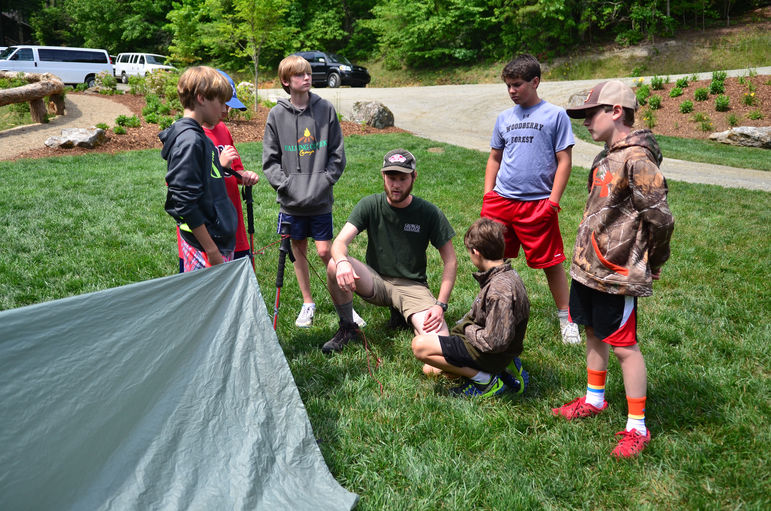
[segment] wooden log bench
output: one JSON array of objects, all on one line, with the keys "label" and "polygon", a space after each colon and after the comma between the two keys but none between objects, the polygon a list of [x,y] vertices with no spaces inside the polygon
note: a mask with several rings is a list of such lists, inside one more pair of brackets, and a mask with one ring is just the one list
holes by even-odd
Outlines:
[{"label": "wooden log bench", "polygon": [[[5,89],[0,89],[0,106],[16,103],[29,102],[31,115],[33,122],[40,123],[46,122],[46,116],[48,110],[57,115],[65,115],[64,89],[64,84],[58,77],[49,73],[28,73],[0,71],[0,77],[9,79],[20,78],[27,81],[28,85]],[[49,97],[49,106],[44,103],[44,97]]]}]

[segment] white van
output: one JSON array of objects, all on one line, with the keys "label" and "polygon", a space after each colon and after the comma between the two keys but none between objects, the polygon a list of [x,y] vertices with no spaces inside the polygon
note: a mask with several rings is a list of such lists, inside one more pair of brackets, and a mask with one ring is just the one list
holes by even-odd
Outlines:
[{"label": "white van", "polygon": [[50,46],[17,45],[8,47],[0,53],[0,71],[17,71],[35,73],[50,73],[56,75],[66,84],[73,84],[86,83],[90,87],[95,84],[95,77],[99,72],[106,71],[110,73],[114,72],[112,63],[107,52],[101,49],[60,47]]},{"label": "white van", "polygon": [[115,77],[124,83],[128,83],[128,76],[139,76],[144,77],[149,73],[158,69],[169,70],[174,70],[175,68],[167,64],[167,57],[162,55],[146,53],[119,53],[115,62]]}]

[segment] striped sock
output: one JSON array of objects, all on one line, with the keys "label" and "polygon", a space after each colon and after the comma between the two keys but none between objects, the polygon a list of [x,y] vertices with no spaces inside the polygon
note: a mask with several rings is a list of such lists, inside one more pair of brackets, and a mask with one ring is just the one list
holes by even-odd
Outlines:
[{"label": "striped sock", "polygon": [[648,432],[645,423],[645,409],[646,397],[636,398],[627,397],[628,407],[628,418],[626,428],[627,432],[633,429],[636,429],[638,433],[644,436]]},{"label": "striped sock", "polygon": [[585,401],[590,404],[598,408],[602,408],[604,401],[606,375],[607,371],[598,371],[587,368],[587,391]]}]

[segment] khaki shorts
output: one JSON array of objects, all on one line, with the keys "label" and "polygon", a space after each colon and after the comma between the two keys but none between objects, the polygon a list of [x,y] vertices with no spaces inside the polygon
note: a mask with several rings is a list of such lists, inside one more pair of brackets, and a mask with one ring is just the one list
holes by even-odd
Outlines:
[{"label": "khaki shorts", "polygon": [[434,305],[436,300],[427,285],[410,279],[391,277],[382,277],[371,267],[367,266],[373,280],[373,295],[369,297],[360,296],[366,301],[375,305],[384,306],[392,306],[399,310],[408,322],[413,314],[424,311]]}]

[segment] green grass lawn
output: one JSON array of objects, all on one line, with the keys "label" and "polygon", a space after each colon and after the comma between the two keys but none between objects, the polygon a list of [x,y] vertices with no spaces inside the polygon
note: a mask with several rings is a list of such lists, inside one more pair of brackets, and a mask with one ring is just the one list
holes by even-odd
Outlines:
[{"label": "green grass lawn", "polygon": [[[317,320],[312,329],[298,330],[292,325],[302,301],[291,269],[287,269],[277,332],[326,460],[339,483],[362,496],[358,510],[636,509],[767,509],[771,507],[769,453],[771,301],[768,283],[771,277],[771,193],[671,182],[669,199],[676,221],[671,258],[651,297],[640,300],[639,337],[648,368],[649,386],[647,422],[654,439],[641,458],[619,462],[612,459],[613,435],[625,427],[626,405],[619,366],[611,356],[606,397],[611,405],[603,415],[573,424],[553,418],[550,409],[584,393],[586,373],[583,347],[563,346],[543,272],[527,269],[521,259],[515,261],[533,304],[522,358],[531,375],[531,385],[523,397],[508,395],[484,402],[450,398],[445,382],[426,378],[410,350],[411,333],[386,330],[387,311],[356,300],[356,309],[369,323],[364,330],[370,347],[383,363],[370,376],[365,349],[359,343],[332,357],[323,356],[318,348],[336,331],[336,315],[322,283],[312,272],[312,286],[317,305]],[[173,220],[163,211],[165,166],[157,150],[0,163],[0,310],[173,274],[178,266]],[[442,207],[458,234],[454,240],[461,267],[447,316],[452,322],[468,310],[478,290],[461,236],[479,214],[486,154],[402,134],[346,138],[348,168],[335,189],[335,226],[338,231],[360,196],[382,190],[378,169],[385,151],[400,146],[415,152],[419,173],[414,192]],[[566,251],[570,254],[585,199],[586,169],[575,169],[562,202],[561,220]],[[263,180],[255,187],[256,247],[274,242],[277,210],[274,191]],[[271,314],[278,252],[275,245],[257,257],[257,277]],[[260,169],[260,143],[238,145],[247,169]],[[430,250],[429,273],[431,288],[437,289],[442,265],[436,250]],[[366,234],[352,246],[353,255],[363,256]],[[320,261],[314,255],[311,266],[321,273]]]},{"label": "green grass lawn", "polygon": [[[684,138],[656,135],[656,139],[659,143],[664,157],[694,162],[698,162],[767,171],[771,170],[771,160],[768,149],[734,146],[705,140]],[[571,120],[574,135],[580,139],[598,145],[598,151],[602,144],[594,141],[583,125],[583,120]]]}]

